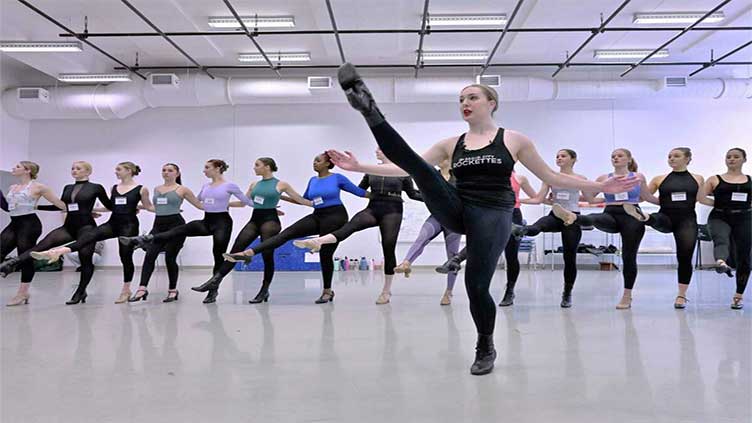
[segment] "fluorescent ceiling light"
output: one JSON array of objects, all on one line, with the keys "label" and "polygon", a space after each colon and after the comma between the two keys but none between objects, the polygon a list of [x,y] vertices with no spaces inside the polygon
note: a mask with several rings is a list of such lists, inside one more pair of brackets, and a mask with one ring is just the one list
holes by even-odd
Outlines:
[{"label": "fluorescent ceiling light", "polygon": [[424,61],[430,61],[434,62],[443,61],[466,61],[476,62],[486,60],[488,56],[488,51],[423,51],[421,58]]},{"label": "fluorescent ceiling light", "polygon": [[[267,52],[266,54],[270,61],[275,62],[306,62],[311,60],[310,53],[306,52],[286,53],[275,53]],[[261,53],[240,53],[238,56],[238,60],[242,62],[265,62],[265,60]]]},{"label": "fluorescent ceiling light", "polygon": [[[612,50],[595,50],[594,57],[597,59],[641,59],[649,55],[654,50],[640,49],[617,49]],[[666,48],[655,53],[651,58],[665,58],[669,56],[669,52]]]},{"label": "fluorescent ceiling light", "polygon": [[89,74],[63,73],[58,75],[58,80],[63,82],[78,83],[105,82],[130,82],[131,80],[129,73],[118,73],[96,74]]},{"label": "fluorescent ceiling light", "polygon": [[[260,16],[241,16],[241,19],[248,29],[259,28],[291,28],[295,27],[294,16],[268,16],[264,17]],[[213,28],[239,28],[241,27],[237,20],[232,16],[220,16],[218,17],[209,17],[208,21],[208,25]]]},{"label": "fluorescent ceiling light", "polygon": [[0,51],[9,52],[78,52],[82,51],[82,44],[78,41],[0,41]]},{"label": "fluorescent ceiling light", "polygon": [[[665,12],[663,13],[634,13],[633,24],[690,24],[695,22],[706,14],[702,12],[693,12],[681,13]],[[725,18],[724,12],[720,11],[712,14],[702,21],[702,23],[717,23],[723,21]]]},{"label": "fluorescent ceiling light", "polygon": [[428,20],[428,24],[433,27],[502,27],[507,23],[507,18],[505,14],[497,14],[495,15],[429,15]]}]

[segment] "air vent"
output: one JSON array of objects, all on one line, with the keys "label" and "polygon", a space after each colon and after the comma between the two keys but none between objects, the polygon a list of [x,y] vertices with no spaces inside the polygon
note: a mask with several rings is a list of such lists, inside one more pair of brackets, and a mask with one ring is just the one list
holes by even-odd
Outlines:
[{"label": "air vent", "polygon": [[485,85],[491,87],[499,87],[501,84],[501,80],[500,75],[477,75],[476,78],[476,83]]},{"label": "air vent", "polygon": [[156,73],[154,74],[150,74],[150,83],[153,87],[157,88],[168,87],[178,87],[180,82],[179,77],[175,74],[170,74],[166,73],[164,74]]},{"label": "air vent", "polygon": [[331,88],[331,77],[316,76],[308,77],[308,89],[327,89]]},{"label": "air vent", "polygon": [[17,88],[17,97],[19,101],[26,102],[36,102],[49,103],[49,91],[42,88]]},{"label": "air vent", "polygon": [[687,78],[685,77],[665,77],[664,80],[664,88],[686,87],[687,83]]}]

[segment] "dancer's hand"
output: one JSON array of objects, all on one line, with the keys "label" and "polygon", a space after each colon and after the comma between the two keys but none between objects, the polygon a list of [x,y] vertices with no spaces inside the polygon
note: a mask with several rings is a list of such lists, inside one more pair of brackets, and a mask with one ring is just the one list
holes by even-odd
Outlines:
[{"label": "dancer's hand", "polygon": [[609,178],[602,182],[602,192],[607,193],[618,193],[630,191],[631,189],[640,184],[640,178],[636,176],[627,176],[623,175],[621,176],[613,176]]},{"label": "dancer's hand", "polygon": [[327,153],[334,164],[340,168],[344,170],[351,171],[358,171],[360,164],[354,154],[348,151],[346,151],[343,153],[336,150],[328,150]]}]

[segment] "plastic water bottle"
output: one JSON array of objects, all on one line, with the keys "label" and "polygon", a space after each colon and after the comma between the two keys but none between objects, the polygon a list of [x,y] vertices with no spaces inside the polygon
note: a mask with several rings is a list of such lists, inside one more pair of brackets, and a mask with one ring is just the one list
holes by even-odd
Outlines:
[{"label": "plastic water bottle", "polygon": [[346,255],[345,258],[343,260],[343,270],[347,271],[350,270],[350,260],[349,260]]},{"label": "plastic water bottle", "polygon": [[375,265],[375,260],[372,258],[370,261],[369,271],[372,272],[373,272]]},{"label": "plastic water bottle", "polygon": [[334,266],[334,271],[339,271],[341,270],[340,265],[341,267],[341,261],[340,259],[335,257],[333,260]]},{"label": "plastic water bottle", "polygon": [[360,258],[359,265],[359,270],[363,271],[368,270],[368,264],[366,259],[364,256]]}]

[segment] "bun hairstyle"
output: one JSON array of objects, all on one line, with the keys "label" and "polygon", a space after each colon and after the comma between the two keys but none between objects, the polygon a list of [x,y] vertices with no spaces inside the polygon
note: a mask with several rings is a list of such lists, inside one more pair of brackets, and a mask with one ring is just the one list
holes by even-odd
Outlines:
[{"label": "bun hairstyle", "polygon": [[330,155],[326,151],[321,154],[321,155],[328,163],[329,161],[328,169],[332,169],[335,167],[334,163],[333,163]]},{"label": "bun hairstyle", "polygon": [[214,167],[218,169],[219,169],[220,173],[224,173],[225,172],[229,169],[229,165],[224,161],[220,159],[211,159],[206,162],[209,163]]},{"label": "bun hairstyle", "polygon": [[85,169],[90,173],[94,172],[93,171],[93,168],[91,164],[89,162],[83,161],[76,161],[72,164],[76,165],[77,164],[84,168]]},{"label": "bun hairstyle", "polygon": [[674,151],[678,151],[682,152],[687,159],[688,159],[690,163],[692,158],[692,153],[690,148],[686,147],[678,147],[671,150]]},{"label": "bun hairstyle", "polygon": [[[737,147],[729,149],[729,153],[731,151],[736,151],[740,152],[744,160],[746,160],[747,156],[746,152],[744,149]],[[25,162],[21,162],[22,164]]]},{"label": "bun hairstyle", "polygon": [[133,162],[127,161],[126,162],[122,162],[118,164],[118,165],[130,170],[132,176],[136,176],[137,175],[141,172],[141,168]]},{"label": "bun hairstyle", "polygon": [[178,172],[178,176],[176,178],[176,182],[178,185],[182,185],[182,177],[180,169],[178,165],[173,163],[166,163],[166,164],[162,166],[170,166],[174,167],[177,172]]},{"label": "bun hairstyle", "polygon": [[493,88],[483,84],[470,84],[462,90],[472,87],[479,88],[483,92],[488,101],[492,100],[496,103],[491,113],[492,115],[498,110],[499,104],[499,96],[497,91]]},{"label": "bun hairstyle", "polygon": [[20,161],[19,164],[23,167],[30,172],[30,177],[32,180],[37,178],[39,171],[40,168],[38,164],[34,162],[28,161]]},{"label": "bun hairstyle", "polygon": [[256,159],[261,162],[265,165],[269,167],[272,172],[274,172],[278,171],[278,168],[276,163],[275,160],[269,157],[263,157]]},{"label": "bun hairstyle", "polygon": [[613,151],[622,151],[628,156],[629,160],[627,167],[627,169],[631,172],[637,172],[638,170],[638,165],[631,152],[631,151],[625,148],[619,148]]}]

